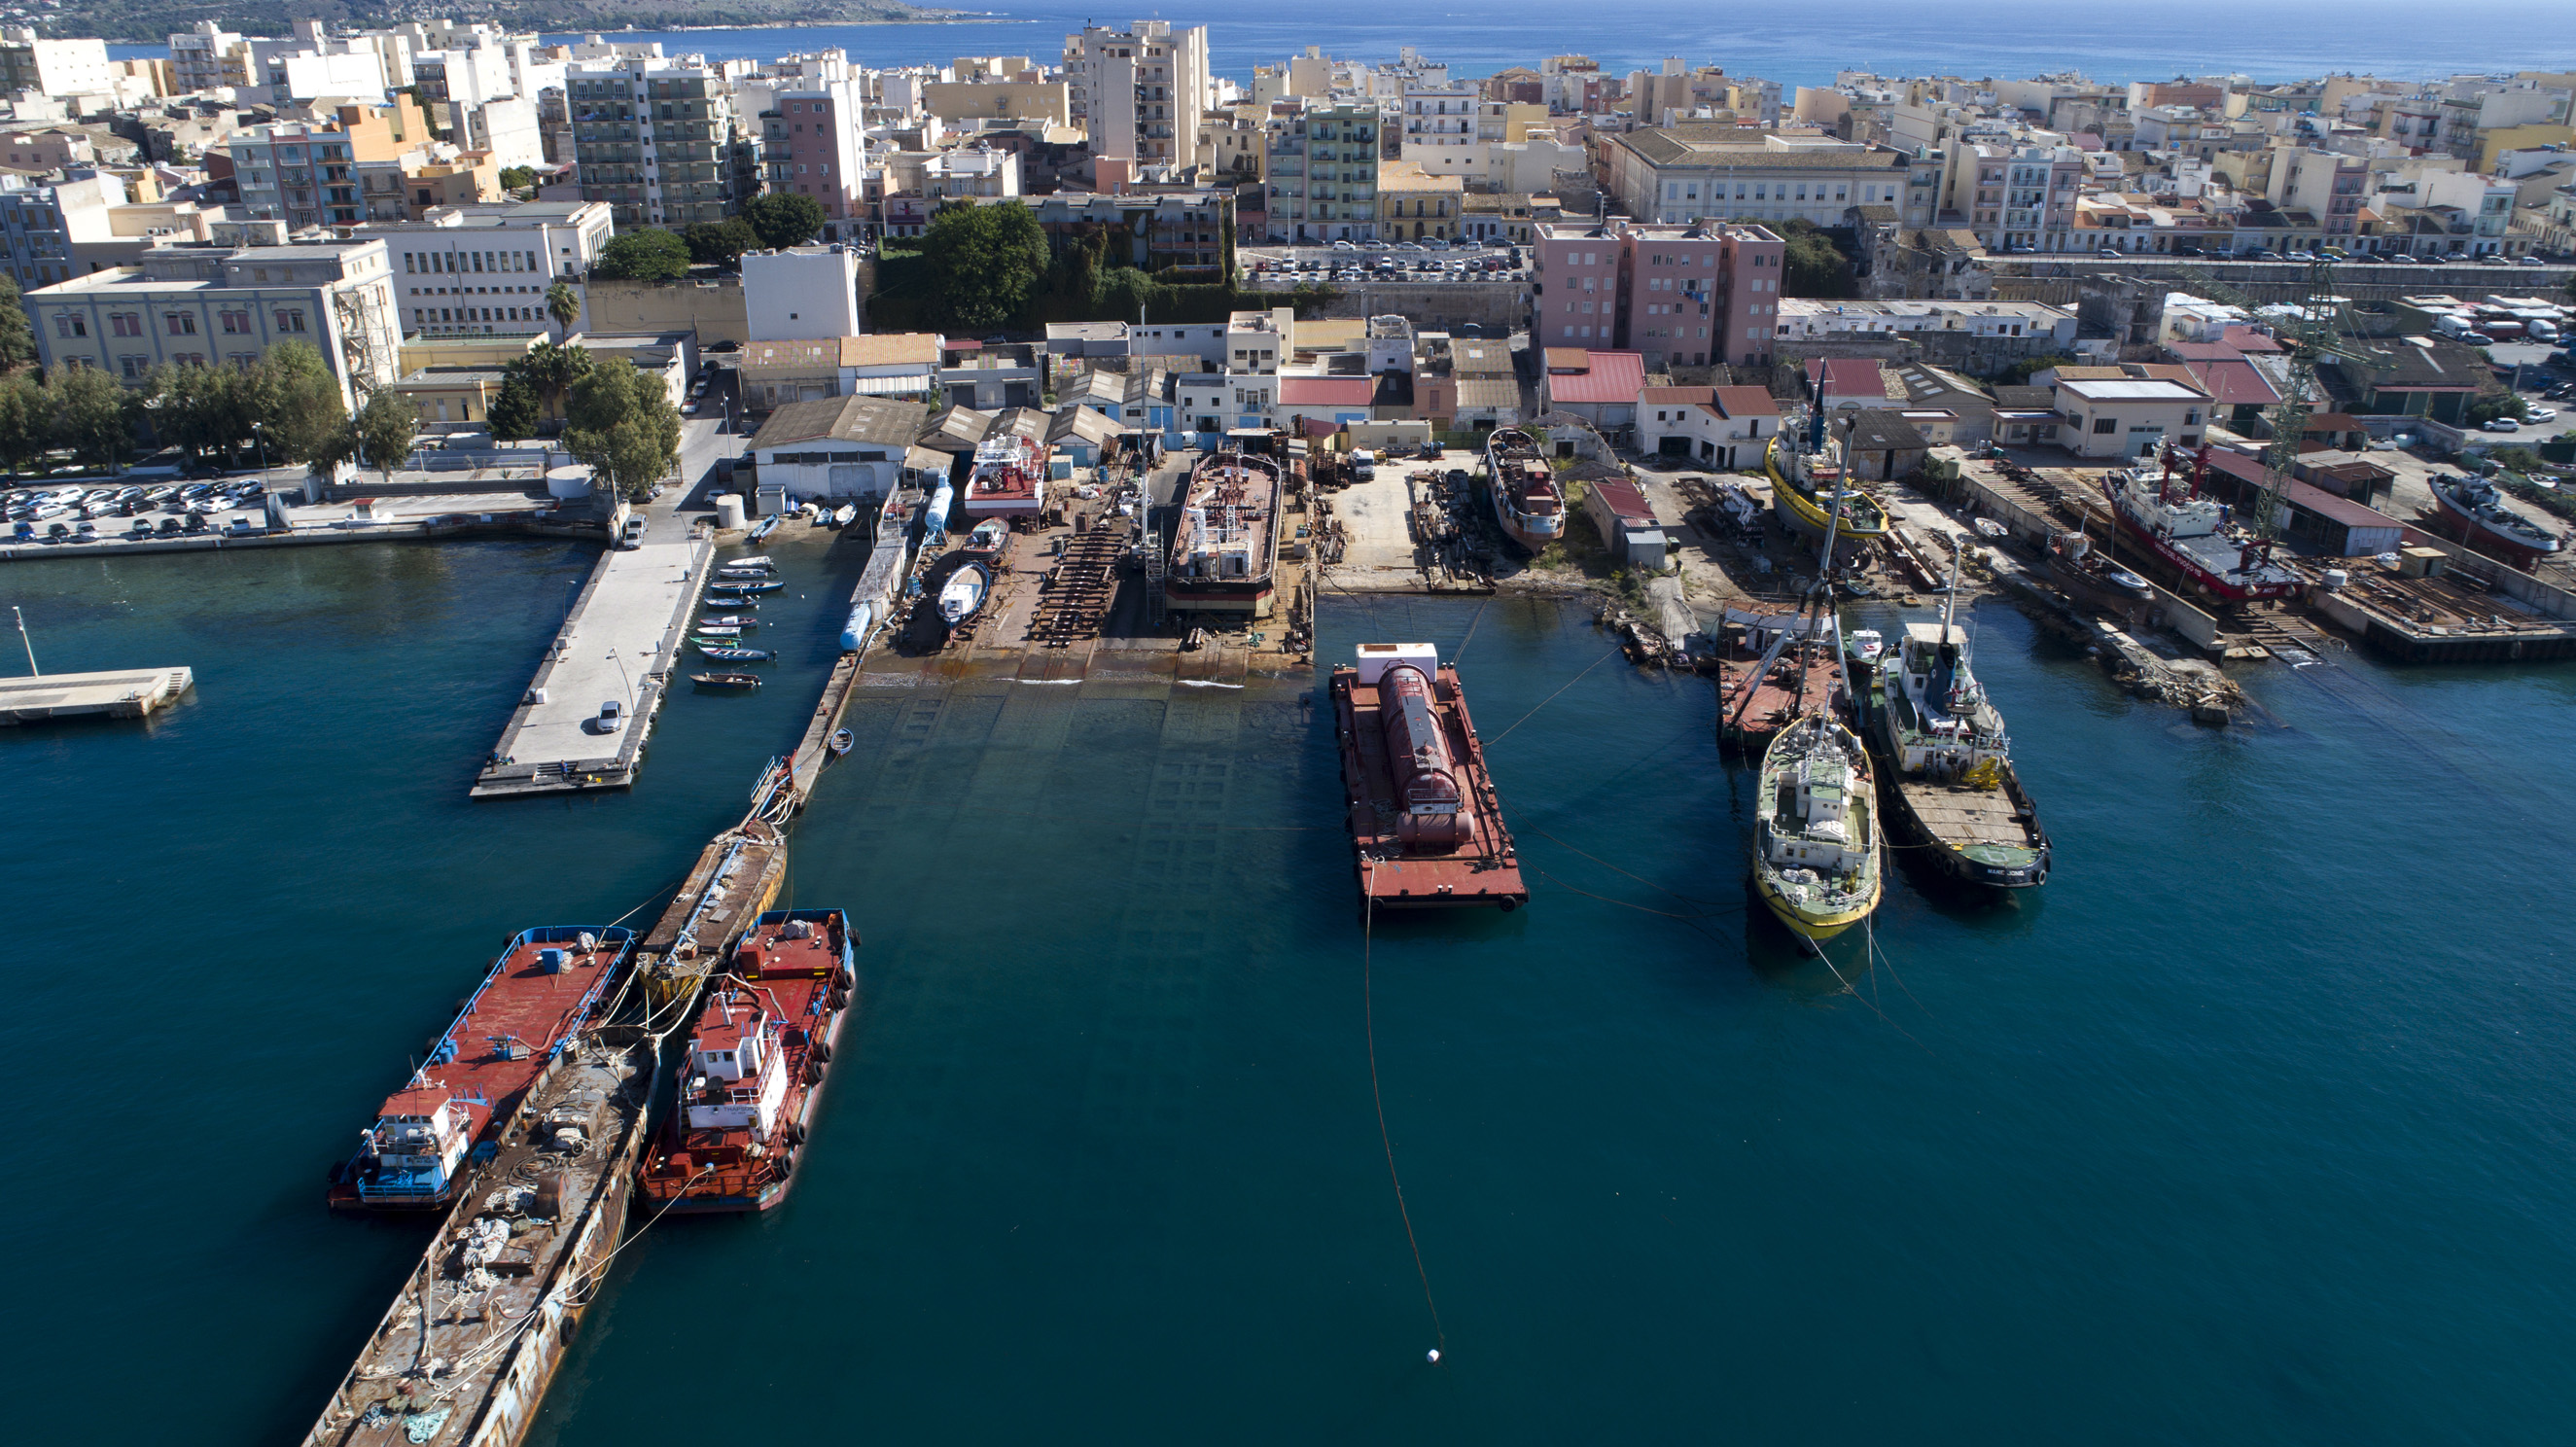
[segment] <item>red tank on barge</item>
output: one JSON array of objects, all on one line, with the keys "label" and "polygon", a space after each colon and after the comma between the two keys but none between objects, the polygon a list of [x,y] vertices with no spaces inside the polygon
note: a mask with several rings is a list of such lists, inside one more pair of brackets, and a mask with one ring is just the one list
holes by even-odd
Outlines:
[{"label": "red tank on barge", "polygon": [[1529,897],[1454,667],[1440,664],[1430,643],[1360,644],[1356,665],[1333,668],[1329,681],[1357,871],[1365,904],[1391,908],[1430,908],[1482,905],[1514,910]]},{"label": "red tank on barge", "polygon": [[821,909],[764,912],[738,943],[724,976],[711,980],[690,1042],[673,1116],[640,1170],[641,1193],[654,1212],[735,1213],[772,1209],[788,1195],[820,1097],[833,1047],[850,1012],[855,982],[855,935],[843,910]]}]

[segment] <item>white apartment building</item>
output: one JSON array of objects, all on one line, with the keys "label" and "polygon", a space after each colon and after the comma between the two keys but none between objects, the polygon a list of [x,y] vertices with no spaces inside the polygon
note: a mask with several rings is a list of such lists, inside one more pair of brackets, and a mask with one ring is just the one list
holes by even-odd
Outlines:
[{"label": "white apartment building", "polygon": [[113,90],[117,74],[108,57],[102,39],[39,39],[33,27],[15,26],[0,28],[0,93],[30,90],[52,97],[103,93]]},{"label": "white apartment building", "polygon": [[1907,227],[1930,226],[1937,210],[1939,163],[1885,147],[1822,138],[1770,135],[1752,139],[1733,126],[1694,125],[1643,130],[1609,137],[1602,143],[1612,189],[1633,218],[1657,224],[1684,224],[1699,220],[1781,222],[1802,218],[1820,226],[1840,226],[1849,207],[1875,205],[1894,207]]},{"label": "white apartment building", "polygon": [[1094,157],[1151,165],[1185,164],[1190,158],[1198,122],[1214,100],[1209,67],[1207,27],[1176,30],[1165,20],[1138,20],[1123,31],[1094,26],[1065,39],[1063,66],[1072,120],[1086,130]]},{"label": "white apartment building", "polygon": [[[601,202],[543,201],[431,208],[421,220],[371,223],[359,235],[380,237],[388,248],[400,327],[408,336],[552,336],[556,330],[545,310],[545,294],[556,280],[582,278],[612,235],[612,208]],[[586,306],[571,330],[588,330]]]},{"label": "white apartment building", "polygon": [[250,366],[275,342],[293,339],[314,345],[341,381],[344,402],[354,407],[357,383],[370,388],[396,378],[400,340],[390,255],[382,238],[357,241],[243,247],[195,244],[146,251],[139,264],[91,273],[25,293],[24,304],[35,334],[40,363],[46,367],[94,367],[136,384],[159,365]]},{"label": "white apartment building", "polygon": [[834,339],[858,336],[862,331],[858,295],[859,257],[844,245],[830,245],[745,253],[740,259],[743,297],[749,338],[754,342]]}]

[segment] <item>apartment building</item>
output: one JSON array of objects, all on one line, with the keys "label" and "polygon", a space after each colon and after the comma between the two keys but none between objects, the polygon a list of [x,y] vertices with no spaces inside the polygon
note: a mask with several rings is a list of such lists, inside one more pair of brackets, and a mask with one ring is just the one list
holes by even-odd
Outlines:
[{"label": "apartment building", "polygon": [[859,259],[847,246],[837,244],[745,253],[740,262],[745,311],[750,338],[756,342],[829,339],[862,334],[858,295]]},{"label": "apartment building", "polygon": [[1308,109],[1291,118],[1272,134],[1267,165],[1270,239],[1276,242],[1312,243],[1339,240],[1367,241],[1377,239],[1381,112],[1373,105],[1345,104]]},{"label": "apartment building", "polygon": [[243,130],[229,138],[225,154],[240,202],[250,218],[281,221],[296,230],[322,225],[349,226],[367,219],[356,168],[359,160],[387,160],[394,154],[387,132],[300,123],[282,123]]},{"label": "apartment building", "polygon": [[1132,162],[1137,166],[1186,164],[1191,159],[1197,124],[1214,99],[1209,70],[1208,32],[1205,26],[1177,30],[1166,20],[1138,20],[1122,31],[1096,26],[1065,38],[1063,65],[1070,119],[1086,130],[1094,157]]},{"label": "apartment building", "polygon": [[1456,239],[1461,233],[1466,196],[1464,180],[1458,176],[1426,174],[1422,166],[1410,160],[1381,161],[1377,183],[1380,202],[1380,237],[1390,240]]},{"label": "apartment building", "polygon": [[1724,224],[1642,225],[1614,217],[1602,225],[1537,224],[1532,243],[1533,343],[1542,347],[1638,352],[1650,371],[1685,366],[1768,364],[1778,323],[1785,242],[1761,226]]},{"label": "apartment building", "polygon": [[566,86],[582,200],[609,202],[619,228],[641,225],[676,227],[724,219],[760,188],[761,139],[740,122],[726,72],[699,57],[631,56],[576,62],[567,70]]},{"label": "apartment building", "polygon": [[2278,208],[2305,212],[2317,218],[2325,244],[2347,246],[2353,243],[2365,205],[2371,163],[2365,157],[2305,147],[2290,148],[2274,160],[2268,197]]},{"label": "apartment building", "polygon": [[1604,138],[1601,144],[1610,189],[1632,217],[1653,224],[1685,224],[1699,220],[1773,222],[1803,219],[1822,226],[1842,226],[1849,207],[1875,205],[1894,207],[1906,226],[1929,226],[1937,209],[1939,161],[1880,146],[1816,137],[1782,135],[1732,126],[1690,125],[1642,130]]},{"label": "apartment building", "polygon": [[769,190],[811,196],[824,210],[826,235],[835,240],[854,239],[870,215],[864,138],[865,104],[860,81],[842,52],[835,50],[797,58],[795,75],[778,79],[757,116],[762,136],[762,162]]},{"label": "apartment building", "polygon": [[[389,249],[399,325],[407,336],[421,337],[554,335],[554,324],[545,311],[545,295],[554,281],[582,278],[612,235],[612,209],[604,202],[540,201],[432,208],[419,220],[369,224],[359,235],[381,237]],[[573,330],[588,330],[587,307]]]},{"label": "apartment building", "polygon": [[227,31],[214,21],[200,21],[187,33],[172,33],[168,39],[173,86],[178,95],[248,85],[246,38],[239,33]]},{"label": "apartment building", "polygon": [[0,27],[0,92],[13,93],[24,90],[55,97],[112,92],[118,74],[108,57],[102,39],[40,39],[32,26]]},{"label": "apartment building", "polygon": [[344,402],[354,407],[357,386],[391,383],[397,375],[400,339],[390,254],[382,238],[357,241],[249,246],[193,244],[152,249],[135,266],[107,269],[28,292],[24,299],[43,367],[95,367],[135,384],[160,364],[250,366],[276,341],[297,340],[314,345],[341,381]]}]

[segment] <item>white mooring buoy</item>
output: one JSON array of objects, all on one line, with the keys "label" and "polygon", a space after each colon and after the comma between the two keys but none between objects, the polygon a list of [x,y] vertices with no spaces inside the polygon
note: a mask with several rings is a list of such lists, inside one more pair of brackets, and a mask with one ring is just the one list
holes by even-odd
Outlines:
[{"label": "white mooring buoy", "polygon": [[1427,1361],[1432,1364],[1437,1364],[1441,1358],[1441,1353],[1437,1348],[1427,1351]]}]

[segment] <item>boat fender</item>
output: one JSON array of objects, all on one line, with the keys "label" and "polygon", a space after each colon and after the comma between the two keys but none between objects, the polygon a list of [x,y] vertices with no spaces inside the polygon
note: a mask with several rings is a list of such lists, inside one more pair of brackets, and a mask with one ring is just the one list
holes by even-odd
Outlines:
[{"label": "boat fender", "polygon": [[820,1059],[813,1059],[808,1062],[805,1073],[809,1085],[819,1084],[825,1075],[826,1069],[825,1065]]},{"label": "boat fender", "polygon": [[847,990],[854,984],[854,976],[852,970],[845,965],[836,968],[832,978],[833,985],[838,989]]},{"label": "boat fender", "polygon": [[801,1145],[806,1141],[807,1135],[805,1126],[800,1122],[790,1122],[784,1131],[785,1139],[792,1145]]},{"label": "boat fender", "polygon": [[846,1008],[848,997],[845,991],[835,987],[827,994],[826,1005],[829,1010],[836,1012]]},{"label": "boat fender", "polygon": [[832,1050],[829,1041],[813,1041],[811,1052],[811,1058],[818,1062],[827,1063],[831,1060]]}]

